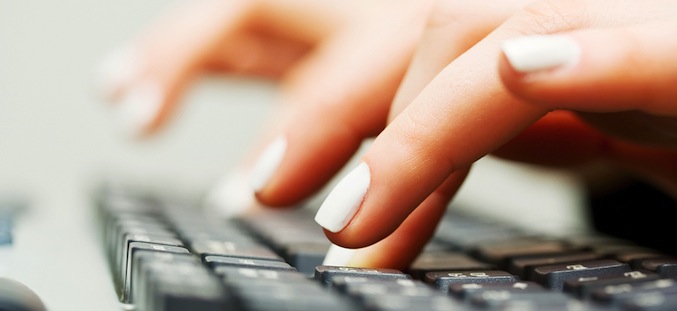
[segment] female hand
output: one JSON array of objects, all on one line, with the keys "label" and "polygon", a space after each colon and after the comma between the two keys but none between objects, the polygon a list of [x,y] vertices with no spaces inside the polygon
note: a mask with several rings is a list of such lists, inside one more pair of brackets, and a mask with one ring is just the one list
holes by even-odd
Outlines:
[{"label": "female hand", "polygon": [[488,154],[531,163],[569,167],[601,162],[637,173],[677,195],[677,66],[674,55],[677,50],[677,1],[566,1],[554,0],[536,1],[515,12],[480,41],[460,53],[458,45],[448,43],[457,34],[452,21],[447,28],[434,21],[454,20],[444,17],[458,1],[440,0],[433,7],[428,27],[391,109],[388,126],[380,133],[362,158],[362,162],[341,181],[324,202],[316,218],[334,243],[351,249],[333,248],[327,259],[336,264],[405,268],[413,258],[392,256],[405,242],[410,250],[423,243],[418,235],[429,236],[446,204],[458,187],[473,162]]},{"label": "female hand", "polygon": [[[280,84],[279,101],[269,127],[252,147],[251,155],[242,164],[234,184],[246,193],[255,193],[261,203],[271,206],[290,206],[300,202],[315,193],[345,165],[366,138],[379,133],[385,125],[389,106],[406,68],[424,24],[431,1],[375,0],[323,1],[301,0],[205,0],[185,2],[170,10],[104,62],[103,69],[105,94],[117,109],[130,132],[143,138],[155,133],[171,119],[184,93],[199,76],[210,73],[259,76],[276,80]],[[231,206],[235,213],[247,204],[235,202],[239,206]],[[264,145],[272,146],[261,156]],[[249,181],[254,189],[246,188]]]}]

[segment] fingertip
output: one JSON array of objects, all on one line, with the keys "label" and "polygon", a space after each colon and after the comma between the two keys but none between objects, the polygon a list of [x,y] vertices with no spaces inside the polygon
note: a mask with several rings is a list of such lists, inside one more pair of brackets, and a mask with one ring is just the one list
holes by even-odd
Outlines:
[{"label": "fingertip", "polygon": [[548,97],[548,90],[558,83],[562,77],[566,77],[571,68],[575,67],[580,61],[581,55],[581,48],[575,40],[566,35],[529,35],[506,40],[502,43],[500,57],[498,61],[499,75],[504,86],[514,94],[520,97],[538,101],[545,101]]},{"label": "fingertip", "polygon": [[268,184],[273,175],[278,171],[286,152],[287,148],[287,140],[285,136],[279,136],[268,145],[261,153],[252,170],[251,176],[249,178],[249,185],[253,192],[257,193],[263,190]]},{"label": "fingertip", "polygon": [[95,86],[97,94],[106,101],[114,101],[122,95],[124,87],[132,82],[135,78],[139,76],[141,71],[140,67],[142,63],[139,51],[134,47],[130,45],[127,45],[113,49],[102,60],[98,66],[95,78]]},{"label": "fingertip", "polygon": [[369,166],[364,162],[362,162],[342,179],[337,184],[322,203],[314,219],[322,227],[332,233],[336,233],[344,229],[357,213],[360,206],[363,201],[369,187],[371,178]]},{"label": "fingertip", "polygon": [[355,249],[346,248],[339,246],[333,243],[326,254],[322,264],[324,265],[339,266],[351,266],[351,259],[354,257],[357,250]]},{"label": "fingertip", "polygon": [[167,98],[163,87],[157,82],[148,80],[135,84],[125,91],[119,100],[115,102],[113,107],[118,127],[122,133],[126,134],[129,138],[142,138],[150,134],[150,133],[155,126]]},{"label": "fingertip", "polygon": [[258,205],[254,196],[250,191],[247,183],[249,175],[248,171],[244,169],[237,169],[226,174],[219,180],[214,185],[205,196],[204,201],[205,208],[211,212],[223,218],[230,218],[239,216],[245,213],[251,208]]}]

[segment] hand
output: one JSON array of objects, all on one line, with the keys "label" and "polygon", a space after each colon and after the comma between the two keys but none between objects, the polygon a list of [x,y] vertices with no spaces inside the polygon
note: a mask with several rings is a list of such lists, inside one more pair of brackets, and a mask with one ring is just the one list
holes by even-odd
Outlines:
[{"label": "hand", "polygon": [[[459,186],[472,163],[489,153],[518,161],[571,168],[599,161],[637,173],[677,195],[677,92],[674,87],[677,82],[677,63],[673,56],[677,48],[677,1],[547,1],[535,2],[515,11],[488,35],[472,46],[465,46],[449,39],[460,35],[452,22],[446,28],[434,22],[426,30],[390,112],[389,125],[378,136],[362,158],[362,163],[344,178],[330,194],[318,213],[317,219],[334,243],[351,248],[368,247],[355,250],[334,248],[329,257],[335,264],[405,268],[412,258],[393,256],[398,248],[414,249],[426,241],[448,201]],[[430,21],[454,21],[443,8],[453,7],[456,1],[437,1]]]},{"label": "hand", "polygon": [[[187,1],[170,10],[104,62],[105,92],[120,112],[130,132],[141,137],[151,136],[168,123],[186,90],[197,77],[210,73],[259,76],[273,79],[280,83],[279,101],[269,127],[255,144],[240,169],[246,177],[238,176],[235,183],[247,193],[256,193],[259,200],[268,206],[290,206],[300,202],[315,193],[344,166],[365,139],[380,132],[385,125],[390,104],[407,66],[418,38],[423,29],[430,1],[376,0],[323,1],[303,0],[223,0]],[[254,171],[255,161],[268,143],[273,146]],[[255,189],[247,188],[248,178]]]}]

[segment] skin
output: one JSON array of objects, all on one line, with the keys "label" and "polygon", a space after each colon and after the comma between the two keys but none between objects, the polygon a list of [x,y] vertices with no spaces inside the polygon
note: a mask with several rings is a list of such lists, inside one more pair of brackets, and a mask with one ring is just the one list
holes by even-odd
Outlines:
[{"label": "skin", "polygon": [[[317,192],[345,165],[366,138],[375,138],[361,159],[370,166],[371,185],[355,217],[340,233],[325,232],[334,244],[358,249],[349,264],[370,267],[406,268],[415,255],[429,239],[436,224],[475,161],[488,154],[529,163],[575,169],[600,163],[645,178],[677,197],[677,64],[673,55],[677,48],[677,2],[673,0],[641,1],[498,1],[476,4],[471,1],[343,1],[336,3],[297,0],[275,1],[232,1],[191,2],[165,15],[129,43],[144,57],[137,75],[108,89],[112,101],[141,81],[150,79],[160,82],[166,95],[161,110],[139,133],[147,137],[167,123],[183,92],[198,75],[210,72],[264,76],[279,80],[281,87],[277,119],[252,149],[252,154],[279,135],[287,137],[288,146],[281,165],[264,188],[255,193],[258,200],[269,206],[292,206]],[[556,34],[570,37],[582,50],[577,64],[524,74],[514,70],[500,50],[503,41],[528,34]]]}]

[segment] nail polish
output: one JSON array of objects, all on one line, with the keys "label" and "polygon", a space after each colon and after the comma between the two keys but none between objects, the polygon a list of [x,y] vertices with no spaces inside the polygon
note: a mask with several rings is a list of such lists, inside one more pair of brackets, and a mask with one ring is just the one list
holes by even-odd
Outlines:
[{"label": "nail polish", "polygon": [[271,143],[263,152],[254,166],[250,180],[250,185],[253,190],[257,192],[263,189],[269,181],[269,180],[277,170],[282,161],[284,155],[286,151],[287,143],[285,137],[280,136]]},{"label": "nail polish", "polygon": [[315,217],[315,221],[324,228],[332,232],[340,232],[350,222],[358,210],[370,185],[370,171],[369,167],[366,163],[362,162],[342,179],[329,194],[320,207]]},{"label": "nail polish", "polygon": [[164,93],[160,84],[153,81],[145,81],[135,85],[126,92],[119,102],[114,105],[117,113],[122,130],[132,136],[139,135],[149,127],[159,113],[164,101]]},{"label": "nail polish", "polygon": [[554,68],[560,66],[576,64],[580,57],[580,48],[577,43],[568,37],[560,35],[531,35],[508,40],[503,43],[502,48],[504,54],[515,71],[525,73]]},{"label": "nail polish", "polygon": [[258,204],[254,196],[249,190],[248,179],[249,175],[247,170],[243,169],[236,169],[223,176],[205,196],[205,207],[210,212],[225,218],[230,218],[239,216],[245,213],[251,208],[257,206]]},{"label": "nail polish", "polygon": [[129,47],[123,47],[115,49],[104,58],[99,67],[98,76],[97,87],[100,94],[107,100],[113,100],[119,95],[123,85],[131,82],[135,77],[139,75],[141,63],[140,58],[136,49]]}]

